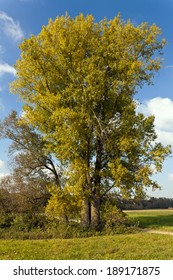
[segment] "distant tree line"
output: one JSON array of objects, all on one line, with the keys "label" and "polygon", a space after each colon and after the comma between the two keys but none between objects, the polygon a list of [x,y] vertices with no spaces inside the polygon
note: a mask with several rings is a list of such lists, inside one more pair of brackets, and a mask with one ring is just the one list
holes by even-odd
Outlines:
[{"label": "distant tree line", "polygon": [[[50,194],[44,190],[44,191],[40,192],[36,192],[33,188],[32,191],[23,186],[22,190],[16,192],[16,188],[9,190],[8,187],[12,182],[10,176],[7,177],[0,180],[0,213],[6,214],[33,213],[43,213],[46,205],[50,197]],[[164,209],[173,208],[173,198],[169,198],[161,197],[157,198],[155,197],[151,197],[147,199],[123,199],[115,197],[110,199],[110,197],[106,197],[105,202],[109,202],[112,206],[116,206],[118,208],[122,210],[132,210],[155,209]]]},{"label": "distant tree line", "polygon": [[151,197],[147,199],[135,200],[128,200],[122,199],[124,200],[119,200],[117,201],[117,205],[123,210],[135,210],[152,209],[164,209],[173,208],[173,198],[167,198],[163,197],[157,198],[155,197]]}]

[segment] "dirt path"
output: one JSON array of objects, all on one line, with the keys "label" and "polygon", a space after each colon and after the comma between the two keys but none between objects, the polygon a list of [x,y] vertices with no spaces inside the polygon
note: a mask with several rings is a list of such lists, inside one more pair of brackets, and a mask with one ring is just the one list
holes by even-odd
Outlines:
[{"label": "dirt path", "polygon": [[161,234],[168,235],[172,235],[173,237],[173,232],[166,231],[156,230],[145,229],[142,231],[149,233]]}]

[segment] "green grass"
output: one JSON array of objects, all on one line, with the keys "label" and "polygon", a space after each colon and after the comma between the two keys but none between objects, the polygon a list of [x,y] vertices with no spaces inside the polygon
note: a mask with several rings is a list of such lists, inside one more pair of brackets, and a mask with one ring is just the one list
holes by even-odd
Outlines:
[{"label": "green grass", "polygon": [[132,220],[136,222],[139,222],[139,226],[142,228],[156,229],[157,230],[172,231],[173,233],[173,210],[143,210],[135,211],[131,210],[133,211],[125,211]]},{"label": "green grass", "polygon": [[97,259],[100,260],[109,259],[107,260],[118,259],[124,260],[131,259],[147,260],[154,259],[173,259],[173,236],[161,235],[145,233],[138,233],[134,234],[95,237],[63,240],[59,239],[45,240],[25,240],[21,241],[17,240],[0,240],[0,259],[7,260],[28,260],[33,259],[38,260],[60,260],[69,259],[78,260],[84,260],[88,259],[93,260]]},{"label": "green grass", "polygon": [[[125,260],[129,259],[134,260],[152,260],[156,259],[165,260],[173,260],[173,236],[149,233],[145,232],[138,232],[131,234],[119,234],[112,236],[100,236],[85,238],[63,239],[33,240],[0,240],[0,260],[65,260],[67,259],[72,260],[87,260],[85,259],[94,260],[110,260],[115,259]],[[143,229],[149,229],[173,231],[173,210],[146,210],[142,211],[125,211],[133,221],[138,222]]]}]

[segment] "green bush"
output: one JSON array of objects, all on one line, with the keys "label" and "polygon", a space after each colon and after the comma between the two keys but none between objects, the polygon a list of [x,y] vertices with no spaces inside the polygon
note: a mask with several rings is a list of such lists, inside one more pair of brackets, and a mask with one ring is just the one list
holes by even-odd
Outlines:
[{"label": "green bush", "polygon": [[21,231],[26,230],[30,231],[29,230],[37,228],[41,228],[45,227],[47,220],[46,222],[46,217],[44,215],[40,214],[26,213],[28,214],[24,214],[16,215],[16,216],[13,220],[12,226],[17,230]]},{"label": "green bush", "polygon": [[128,233],[136,231],[137,229],[136,225],[129,220],[126,215],[120,210],[108,203],[105,206],[104,211],[102,211],[102,219],[104,222],[101,229],[99,231],[94,229],[90,227],[86,228],[82,227],[79,222],[70,222],[67,224],[62,223],[61,221],[55,218],[49,219],[46,215],[42,214],[37,214],[31,213],[11,215],[0,215],[0,239],[44,239],[59,238],[64,239],[75,238],[79,238],[103,235],[111,235],[121,233]]},{"label": "green bush", "polygon": [[133,232],[138,230],[138,228],[137,223],[132,222],[123,211],[119,209],[114,205],[113,205],[108,201],[107,201],[104,206],[102,213],[102,218],[104,222],[104,226],[102,232],[102,234],[106,234],[110,235],[115,234],[128,233]]},{"label": "green bush", "polygon": [[5,213],[2,214],[1,212],[0,217],[0,228],[9,228],[11,225],[13,221],[14,217],[14,215]]}]

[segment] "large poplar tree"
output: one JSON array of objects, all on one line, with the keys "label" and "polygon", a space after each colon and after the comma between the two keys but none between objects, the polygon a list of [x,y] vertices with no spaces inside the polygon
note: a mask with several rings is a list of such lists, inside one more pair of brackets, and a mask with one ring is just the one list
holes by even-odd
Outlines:
[{"label": "large poplar tree", "polygon": [[154,129],[154,116],[146,117],[136,111],[136,105],[134,97],[138,89],[145,83],[150,84],[154,75],[160,68],[160,61],[157,56],[163,48],[165,41],[160,39],[161,30],[154,24],[150,26],[145,22],[135,27],[130,21],[124,22],[119,15],[112,20],[105,19],[97,23],[91,15],[85,17],[81,14],[74,19],[68,16],[57,17],[54,21],[50,20],[47,26],[43,26],[41,32],[36,36],[32,35],[29,39],[24,40],[20,46],[21,56],[16,64],[17,76],[11,87],[12,92],[20,95],[24,102],[25,120],[34,126],[44,135],[47,145],[47,150],[51,151],[61,163],[66,166],[66,186],[70,188],[70,193],[79,196],[82,202],[81,207],[81,221],[84,226],[92,225],[97,228],[100,223],[100,204],[106,194],[114,190],[130,197],[139,195],[148,187],[157,188],[158,184],[151,179],[154,171],[161,171],[163,161],[169,153],[169,149],[156,142],[157,136]]}]

